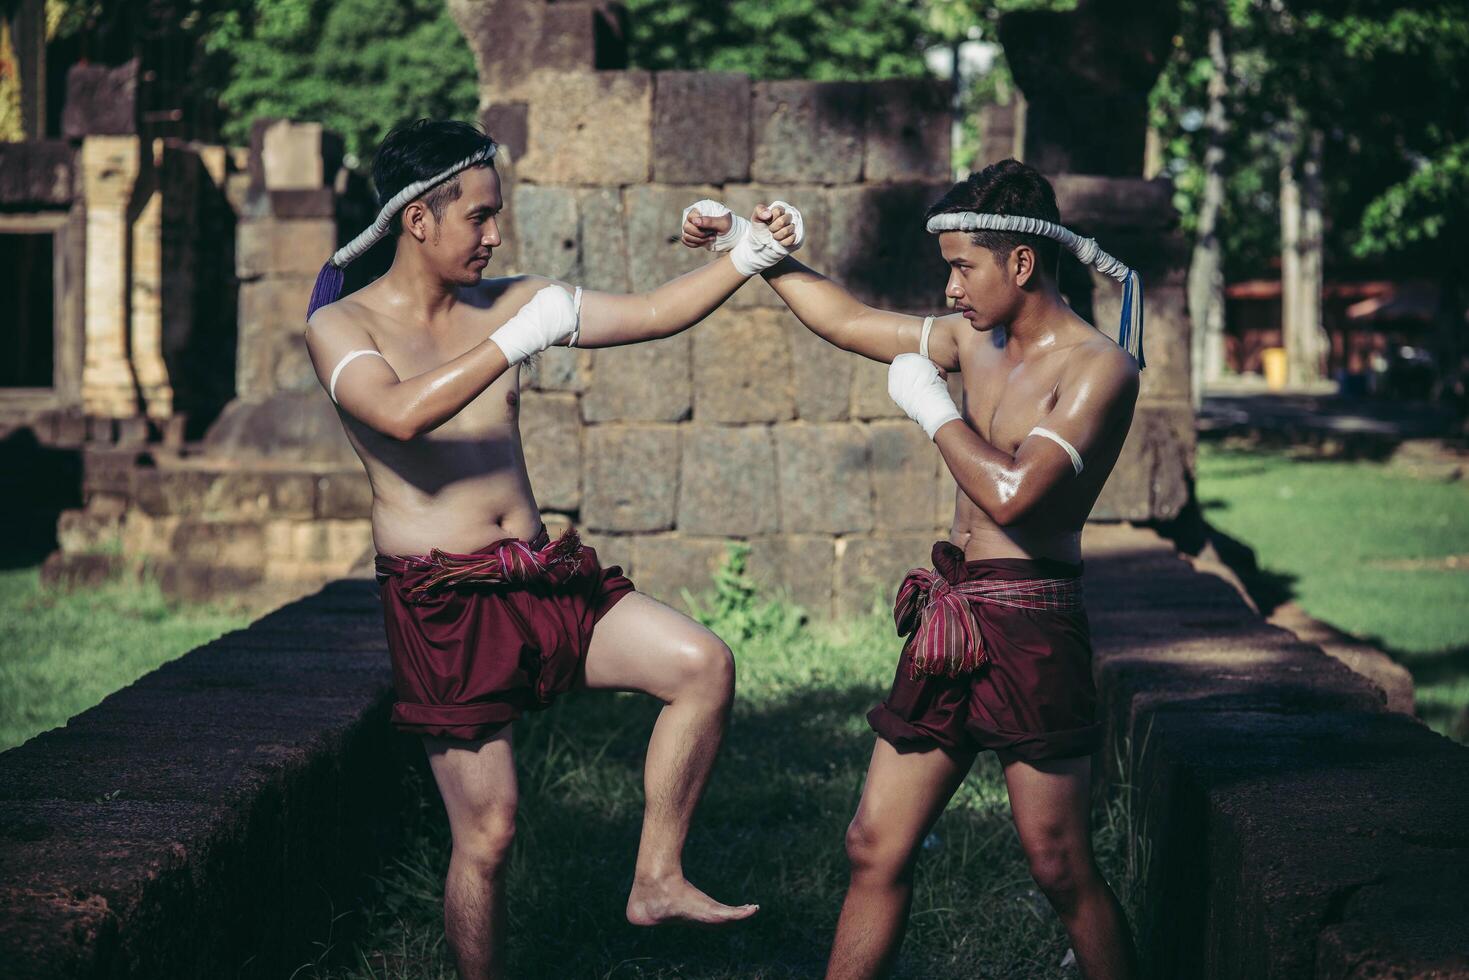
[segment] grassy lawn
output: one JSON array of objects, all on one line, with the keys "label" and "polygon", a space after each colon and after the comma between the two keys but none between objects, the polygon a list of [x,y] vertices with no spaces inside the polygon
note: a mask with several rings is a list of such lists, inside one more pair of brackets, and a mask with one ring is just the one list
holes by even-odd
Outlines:
[{"label": "grassy lawn", "polygon": [[[719,899],[763,904],[754,921],[724,930],[634,929],[622,918],[641,823],[641,762],[657,707],[646,697],[600,694],[577,695],[521,722],[516,733],[521,795],[519,830],[509,872],[511,976],[568,978],[807,978],[821,975],[847,879],[842,837],[856,805],[874,738],[862,717],[891,682],[899,644],[885,610],[839,632],[806,627],[789,606],[762,601],[737,574],[728,574],[704,617],[734,648],[740,671],[737,704],[720,763],[691,833],[686,869],[691,880]],[[898,974],[903,977],[1060,978],[1077,976],[1059,967],[1068,943],[1043,897],[1033,887],[1014,832],[1000,771],[992,755],[982,760],[924,846],[910,928]],[[331,949],[334,966],[307,964],[300,977],[452,978],[454,974],[441,936],[442,883],[448,860],[447,826],[431,784],[410,820],[409,845],[375,887],[358,945]],[[1104,866],[1126,901],[1126,819],[1118,803],[1099,816],[1098,843]]]},{"label": "grassy lawn", "polygon": [[42,586],[37,567],[0,571],[0,750],[16,746],[38,733],[57,726],[156,667],[248,621],[246,617],[199,607],[176,606],[167,602],[153,582],[121,581],[71,592]]},{"label": "grassy lawn", "polygon": [[1200,446],[1198,494],[1207,521],[1255,550],[1261,570],[1278,577],[1310,615],[1378,646],[1407,666],[1414,676],[1420,715],[1439,732],[1449,731],[1458,712],[1469,703],[1469,484],[1421,477],[1408,470],[1383,463],[1318,460],[1269,452],[1233,450],[1207,444]]}]

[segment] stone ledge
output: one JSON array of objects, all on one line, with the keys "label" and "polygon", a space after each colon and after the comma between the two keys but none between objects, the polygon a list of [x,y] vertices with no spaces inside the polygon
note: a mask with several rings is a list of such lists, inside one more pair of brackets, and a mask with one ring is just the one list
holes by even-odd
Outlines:
[{"label": "stone ledge", "polygon": [[339,582],[162,667],[58,728],[0,756],[0,958],[7,977],[282,976],[316,955],[310,941],[322,935],[335,908],[346,907],[397,835],[403,750],[387,723],[390,681],[375,594],[367,582]]},{"label": "stone ledge", "polygon": [[1150,976],[1169,978],[1469,978],[1469,908],[1462,902],[1462,883],[1469,875],[1469,750],[1388,709],[1382,689],[1319,650],[1264,622],[1225,580],[1191,569],[1164,539],[1138,528],[1092,525],[1086,533],[1087,589],[1096,642],[1099,691],[1110,743],[1105,760],[1124,759],[1148,863],[1143,922],[1137,923]]}]

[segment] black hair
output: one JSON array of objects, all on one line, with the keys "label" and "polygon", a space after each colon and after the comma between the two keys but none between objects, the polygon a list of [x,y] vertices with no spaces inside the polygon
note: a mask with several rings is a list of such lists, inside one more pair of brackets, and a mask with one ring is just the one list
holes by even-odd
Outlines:
[{"label": "black hair", "polygon": [[[454,120],[433,120],[424,118],[395,127],[380,144],[372,164],[372,179],[381,205],[410,184],[439,174],[492,143],[491,138],[478,126]],[[426,192],[422,199],[437,221],[442,219],[445,208],[461,196],[460,182],[457,176]],[[391,233],[396,235],[402,232],[400,214],[392,217]],[[484,164],[493,168],[493,161]]]},{"label": "black hair", "polygon": [[[1054,191],[1049,181],[1035,169],[1013,159],[1006,159],[990,165],[958,182],[928,209],[925,220],[940,214],[960,212],[990,213],[1039,218],[1059,224],[1060,219]],[[1025,244],[1034,251],[1041,269],[1054,280],[1057,273],[1060,245],[1052,239],[1037,235],[985,230],[970,233],[973,243],[990,251],[998,264],[1003,264],[1018,245]]]}]

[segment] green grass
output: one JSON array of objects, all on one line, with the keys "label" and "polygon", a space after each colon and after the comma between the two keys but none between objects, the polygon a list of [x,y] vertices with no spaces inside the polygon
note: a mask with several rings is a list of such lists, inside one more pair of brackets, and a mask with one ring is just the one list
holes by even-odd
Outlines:
[{"label": "green grass", "polygon": [[1279,580],[1310,615],[1388,651],[1414,674],[1420,715],[1439,731],[1448,731],[1458,711],[1469,704],[1469,553],[1469,484],[1420,477],[1402,468],[1380,463],[1297,458],[1283,453],[1235,450],[1204,444],[1199,451],[1198,497],[1208,522],[1254,549],[1261,569]]},{"label": "green grass", "polygon": [[[758,598],[734,568],[721,576],[718,593],[702,614],[734,648],[740,673],[737,704],[718,768],[695,822],[685,868],[691,880],[722,900],[763,904],[754,921],[719,931],[632,928],[622,918],[642,819],[641,764],[657,704],[633,695],[577,694],[521,722],[516,732],[521,798],[517,840],[508,873],[511,976],[569,978],[807,978],[821,975],[847,880],[843,833],[854,811],[875,738],[863,717],[890,685],[900,644],[883,609],[841,631],[806,627],[791,606]],[[982,759],[925,844],[900,977],[1045,978],[1076,977],[1058,967],[1068,947],[1063,931],[1029,876],[1013,827],[1000,770],[992,755]],[[442,883],[448,860],[447,828],[433,786],[414,786],[407,847],[375,885],[356,944],[340,943],[299,975],[337,978],[452,978],[441,922]],[[1125,812],[1117,805],[1101,814],[1096,842],[1105,869],[1125,898],[1130,883]]]},{"label": "green grass", "polygon": [[36,734],[61,724],[154,668],[226,632],[244,625],[248,618],[203,607],[176,606],[166,601],[154,582],[129,579],[73,591],[42,586],[37,568],[0,571],[0,750],[16,746]]}]

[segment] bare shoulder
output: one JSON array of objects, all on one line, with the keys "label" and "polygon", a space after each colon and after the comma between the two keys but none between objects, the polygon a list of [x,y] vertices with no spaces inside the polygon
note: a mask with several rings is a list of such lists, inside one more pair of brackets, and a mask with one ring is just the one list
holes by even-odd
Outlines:
[{"label": "bare shoulder", "polygon": [[321,307],[308,320],[305,334],[308,345],[314,348],[334,348],[347,344],[376,346],[365,324],[367,311],[349,297]]},{"label": "bare shoulder", "polygon": [[1104,335],[1100,335],[1076,345],[1068,358],[1064,373],[1065,383],[1084,389],[1090,397],[1100,396],[1108,401],[1135,397],[1138,389],[1140,377],[1138,364],[1130,354]]}]

